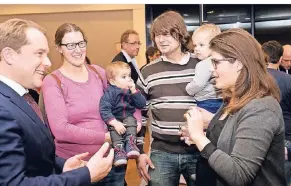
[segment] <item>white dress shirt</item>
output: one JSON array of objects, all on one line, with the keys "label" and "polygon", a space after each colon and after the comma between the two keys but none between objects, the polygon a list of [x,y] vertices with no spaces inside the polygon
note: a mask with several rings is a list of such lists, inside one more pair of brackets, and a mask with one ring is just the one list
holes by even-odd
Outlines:
[{"label": "white dress shirt", "polygon": [[138,67],[137,62],[135,58],[131,58],[124,50],[121,50],[121,51],[125,57],[128,63],[131,62],[135,68],[137,73],[138,73],[139,78],[142,78],[143,77]]},{"label": "white dress shirt", "polygon": [[10,87],[21,96],[22,96],[27,93],[28,93],[28,89],[26,89],[18,83],[13,80],[10,79],[2,75],[0,75],[0,81],[1,81]]}]

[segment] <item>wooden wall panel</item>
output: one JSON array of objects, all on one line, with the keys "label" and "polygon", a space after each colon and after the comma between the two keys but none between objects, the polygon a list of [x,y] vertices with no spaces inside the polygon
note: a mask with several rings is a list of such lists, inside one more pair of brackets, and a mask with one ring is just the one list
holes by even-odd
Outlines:
[{"label": "wooden wall panel", "polygon": [[53,64],[52,68],[55,69],[61,65],[60,60],[60,55],[56,52],[54,44],[54,35],[56,30],[58,26],[66,22],[74,23],[81,27],[84,31],[88,39],[88,56],[94,64],[97,64],[103,67],[110,62],[116,53],[116,42],[119,42],[121,33],[128,29],[133,29],[133,10],[108,10],[106,11],[98,11],[76,12],[53,13],[39,14],[30,14],[8,15],[0,15],[0,22],[4,21],[11,18],[19,18],[28,19],[34,21],[42,26],[47,29],[50,48],[50,52],[49,56]]}]

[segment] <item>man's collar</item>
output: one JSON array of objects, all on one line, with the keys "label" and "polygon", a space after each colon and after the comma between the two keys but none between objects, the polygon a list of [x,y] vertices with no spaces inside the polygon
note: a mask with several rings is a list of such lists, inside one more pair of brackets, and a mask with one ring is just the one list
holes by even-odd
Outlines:
[{"label": "man's collar", "polygon": [[22,96],[27,93],[28,93],[28,89],[26,89],[18,83],[13,80],[10,79],[2,75],[0,75],[0,81],[1,81],[10,87],[21,96]]},{"label": "man's collar", "polygon": [[163,61],[167,61],[175,64],[184,65],[188,63],[190,59],[191,55],[189,52],[186,52],[181,60],[177,63],[167,59],[167,57],[163,55],[161,57]]},{"label": "man's collar", "polygon": [[132,58],[126,53],[127,52],[122,49],[121,51],[125,57],[127,61],[128,62],[132,62],[134,58]]}]

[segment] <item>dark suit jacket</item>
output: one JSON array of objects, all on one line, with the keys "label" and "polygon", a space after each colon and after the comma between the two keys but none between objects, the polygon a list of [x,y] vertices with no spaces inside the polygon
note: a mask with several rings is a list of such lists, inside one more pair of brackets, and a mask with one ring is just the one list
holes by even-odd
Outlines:
[{"label": "dark suit jacket", "polygon": [[112,62],[114,62],[119,61],[124,62],[128,64],[129,64],[129,65],[131,69],[131,76],[135,84],[137,82],[138,78],[138,74],[135,68],[132,63],[128,63],[128,61],[127,61],[125,56],[124,56],[122,52],[118,53],[113,59]]},{"label": "dark suit jacket", "polygon": [[280,90],[281,94],[281,99],[280,104],[283,114],[284,121],[285,125],[285,139],[291,141],[291,76],[281,71],[280,71],[273,69],[268,69],[268,71],[275,79]]},{"label": "dark suit jacket", "polygon": [[81,186],[90,185],[90,176],[88,168],[85,167],[62,174],[58,175],[56,174],[61,173],[65,160],[55,157],[55,148],[53,140],[48,129],[27,102],[9,86],[0,81],[0,170],[0,186]]},{"label": "dark suit jacket", "polygon": [[[286,70],[281,66],[279,66],[279,70],[287,74]],[[288,72],[288,74],[291,74],[291,69],[289,69]]]}]

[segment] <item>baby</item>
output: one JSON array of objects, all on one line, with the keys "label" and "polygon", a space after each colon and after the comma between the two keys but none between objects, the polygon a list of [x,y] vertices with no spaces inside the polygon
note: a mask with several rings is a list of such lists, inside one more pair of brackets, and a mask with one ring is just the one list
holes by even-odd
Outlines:
[{"label": "baby", "polygon": [[102,118],[107,125],[110,132],[112,142],[115,154],[114,161],[114,166],[119,166],[127,164],[127,158],[132,159],[138,158],[140,154],[139,150],[136,145],[137,121],[133,115],[136,109],[142,109],[146,104],[146,100],[139,90],[137,90],[133,81],[131,77],[131,70],[130,66],[126,63],[122,62],[114,62],[109,65],[106,69],[106,74],[109,85],[105,91],[100,101],[100,113]]},{"label": "baby", "polygon": [[189,95],[193,96],[197,103],[197,106],[206,110],[212,113],[216,113],[220,107],[222,103],[222,99],[219,98],[212,83],[211,84],[212,71],[213,67],[210,56],[211,52],[209,45],[210,40],[221,32],[219,27],[213,24],[204,24],[194,31],[192,39],[194,46],[194,51],[195,55],[200,61],[196,66],[195,71],[195,75],[190,83],[186,86],[186,90]]}]

